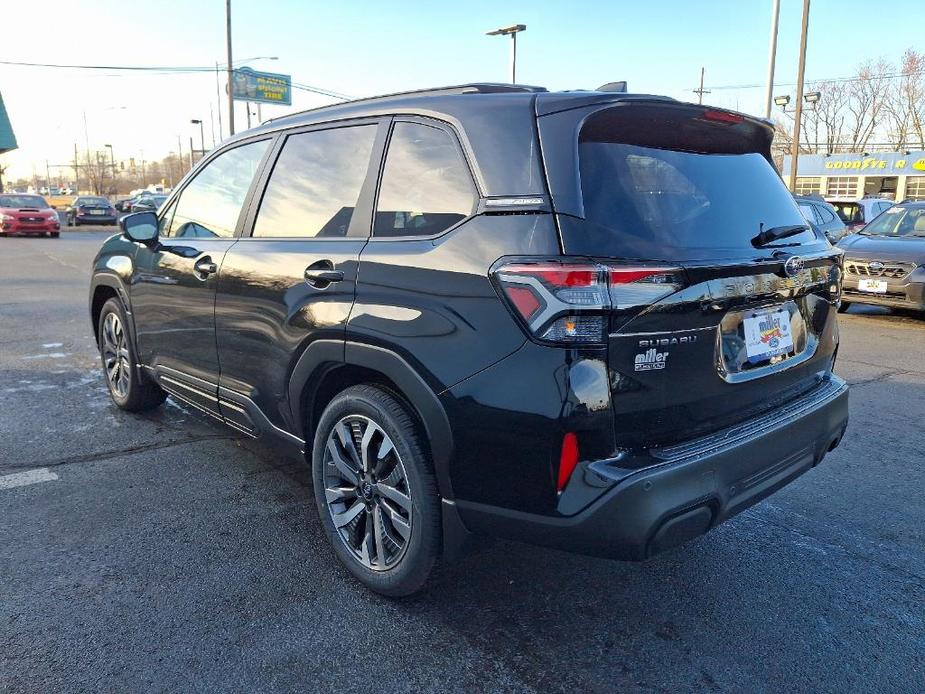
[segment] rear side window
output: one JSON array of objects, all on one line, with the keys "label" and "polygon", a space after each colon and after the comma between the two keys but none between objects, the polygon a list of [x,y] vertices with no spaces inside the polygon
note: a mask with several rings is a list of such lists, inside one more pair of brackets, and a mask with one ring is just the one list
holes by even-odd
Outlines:
[{"label": "rear side window", "polygon": [[[377,125],[363,125],[295,134],[288,137],[272,171],[256,220],[253,237],[295,237],[299,238],[328,237],[346,237],[357,201],[368,171]],[[367,225],[364,236],[370,232]]]},{"label": "rear side window", "polygon": [[188,238],[225,238],[233,236],[242,206],[259,164],[269,144],[269,139],[247,144],[225,151],[209,162],[183,190],[176,205],[168,236]]},{"label": "rear side window", "polygon": [[[568,253],[665,260],[681,260],[754,253],[751,241],[762,229],[806,223],[792,197],[769,162],[759,153],[711,153],[665,149],[582,138],[579,142],[579,167],[586,223],[579,228],[564,227],[563,239]],[[819,240],[811,230],[777,242],[773,247],[792,246]]]},{"label": "rear side window", "polygon": [[816,208],[822,220],[822,223],[827,224],[831,223],[835,221],[835,217],[834,213],[827,208],[821,205]]},{"label": "rear side window", "polygon": [[379,193],[375,218],[374,235],[380,237],[413,236],[429,236],[441,233],[473,213],[476,202],[476,193],[468,168],[454,139],[445,130],[417,123],[397,122],[393,129]]},{"label": "rear side window", "polygon": [[803,216],[807,221],[815,223],[821,222],[814,206],[810,204],[799,204],[800,211]]}]

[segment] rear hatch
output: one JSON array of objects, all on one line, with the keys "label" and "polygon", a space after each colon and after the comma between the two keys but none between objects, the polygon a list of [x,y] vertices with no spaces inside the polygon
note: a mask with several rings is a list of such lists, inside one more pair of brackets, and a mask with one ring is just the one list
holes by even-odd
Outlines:
[{"label": "rear hatch", "polygon": [[765,123],[725,111],[655,99],[629,99],[605,105],[539,116],[539,128],[564,255],[592,260],[608,268],[610,296],[608,355],[616,435],[621,446],[650,448],[684,441],[762,414],[817,386],[829,375],[837,342],[836,303],[840,289],[840,253],[809,228],[769,160],[771,130]]}]

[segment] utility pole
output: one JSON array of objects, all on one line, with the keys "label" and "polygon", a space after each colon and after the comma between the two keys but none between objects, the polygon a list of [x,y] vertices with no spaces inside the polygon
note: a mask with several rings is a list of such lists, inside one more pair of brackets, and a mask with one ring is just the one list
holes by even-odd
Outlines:
[{"label": "utility pole", "polygon": [[181,178],[182,176],[182,168],[183,160],[181,140],[180,136],[178,134],[178,167],[180,170]]},{"label": "utility pole", "polygon": [[794,191],[797,177],[801,123],[803,98],[805,67],[808,27],[810,4],[810,0],[804,0],[803,7],[797,87],[797,96],[795,110],[795,117],[791,155],[791,164],[789,188]]},{"label": "utility pole", "polygon": [[193,138],[194,137],[190,136],[190,156],[189,154],[190,161],[190,169],[192,169],[194,165],[194,143]]},{"label": "utility pole", "polygon": [[[217,61],[215,64],[216,90],[217,98],[217,107],[219,142],[222,138],[222,107],[219,72],[219,64]],[[213,133],[214,131],[214,124],[213,126]]]},{"label": "utility pole", "polygon": [[698,103],[701,104],[703,103],[703,95],[711,93],[711,90],[704,90],[704,83],[705,69],[703,66],[701,69],[700,84],[699,89],[691,90],[698,95]]},{"label": "utility pole", "polygon": [[232,54],[231,12],[231,0],[226,0],[226,31],[227,53],[227,89],[229,132],[231,136],[235,134],[234,116],[233,79]]},{"label": "utility pole", "polygon": [[780,7],[780,0],[773,0],[771,31],[768,64],[768,70],[765,117],[767,119],[771,118],[773,84],[774,80]]},{"label": "utility pole", "polygon": [[78,196],[80,191],[79,180],[79,167],[78,150],[78,146],[76,142],[74,144],[74,160],[75,188],[75,192]]},{"label": "utility pole", "polygon": [[211,146],[214,150],[216,144],[215,133],[215,126],[214,111],[210,102],[210,115],[211,137]]},{"label": "utility pole", "polygon": [[51,181],[49,164],[47,159],[45,160],[46,166],[46,185],[50,190],[51,186]]},{"label": "utility pole", "polygon": [[245,101],[246,106],[247,118],[247,128],[250,129],[251,127],[251,102],[247,101],[246,103]]}]

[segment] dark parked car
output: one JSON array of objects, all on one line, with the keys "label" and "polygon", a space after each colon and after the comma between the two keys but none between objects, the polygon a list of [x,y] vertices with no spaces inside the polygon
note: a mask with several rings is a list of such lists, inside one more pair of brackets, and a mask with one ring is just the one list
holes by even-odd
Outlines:
[{"label": "dark parked car", "polygon": [[60,232],[60,221],[57,213],[42,196],[27,194],[0,194],[0,236],[23,235],[30,235],[58,237]]},{"label": "dark parked car", "polygon": [[831,372],[837,349],[841,254],[807,226],[771,163],[772,126],[749,116],[659,97],[588,91],[550,93],[535,87],[469,85],[350,102],[272,120],[224,143],[188,174],[159,212],[124,217],[122,234],[105,242],[94,263],[89,306],[111,395],[118,406],[133,411],[158,406],[169,393],[248,435],[269,434],[300,448],[310,463],[318,512],[337,556],[366,586],[390,596],[419,590],[438,562],[454,558],[476,535],[494,535],[600,556],[641,560],[700,535],[811,469],[840,442],[847,423],[847,384]]},{"label": "dark parked car", "polygon": [[117,211],[105,197],[91,196],[78,196],[67,209],[68,224],[72,226],[78,226],[82,224],[95,224],[99,225],[116,224],[118,217]]},{"label": "dark parked car", "polygon": [[154,211],[159,210],[169,196],[161,194],[151,194],[153,195],[140,196],[132,202],[131,212]]},{"label": "dark parked car", "polygon": [[845,275],[841,310],[846,310],[851,303],[862,303],[925,311],[925,202],[906,202],[890,208],[856,234],[844,239],[839,245],[845,252]]},{"label": "dark parked car", "polygon": [[127,213],[131,211],[131,204],[135,197],[119,198],[113,205],[117,212],[122,213]]},{"label": "dark parked car", "polygon": [[820,197],[810,196],[794,196],[804,218],[823,232],[828,240],[833,244],[837,243],[847,232],[846,226],[837,214],[835,208]]}]

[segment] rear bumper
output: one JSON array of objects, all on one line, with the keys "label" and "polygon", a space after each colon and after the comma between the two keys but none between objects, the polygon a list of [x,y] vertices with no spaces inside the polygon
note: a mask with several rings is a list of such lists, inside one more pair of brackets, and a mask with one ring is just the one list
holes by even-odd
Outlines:
[{"label": "rear bumper", "polygon": [[460,517],[469,530],[585,554],[631,560],[641,560],[700,535],[761,500],[812,468],[841,441],[848,421],[848,386],[843,380],[833,376],[805,396],[768,415],[684,444],[647,452],[648,466],[635,470],[640,460],[623,458],[581,464],[561,499],[580,507],[580,499],[596,499],[571,516],[542,516],[457,500]]},{"label": "rear bumper", "polygon": [[110,215],[78,215],[73,218],[77,224],[113,224],[117,222],[117,217]]}]

